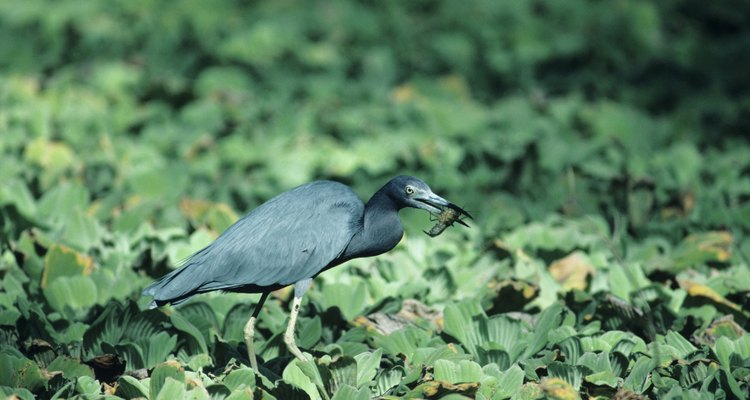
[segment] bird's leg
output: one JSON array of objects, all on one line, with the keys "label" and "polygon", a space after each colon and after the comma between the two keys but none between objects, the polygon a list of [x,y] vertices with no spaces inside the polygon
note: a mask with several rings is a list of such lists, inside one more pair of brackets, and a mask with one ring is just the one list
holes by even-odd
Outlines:
[{"label": "bird's leg", "polygon": [[296,322],[300,307],[301,301],[305,291],[308,289],[311,283],[312,279],[305,279],[294,284],[294,296],[290,315],[290,319],[284,336],[284,340],[290,353],[291,353],[301,361],[308,361],[306,359],[296,344],[295,339],[295,330]]},{"label": "bird's leg", "polygon": [[246,324],[244,330],[244,334],[248,355],[252,368],[255,372],[259,372],[254,346],[254,329],[257,318],[261,309],[269,294],[269,291],[261,294],[261,297],[256,305],[252,315]]},{"label": "bird's leg", "polygon": [[289,323],[286,330],[284,337],[284,341],[287,346],[289,351],[296,357],[302,361],[307,361],[296,344],[294,334],[295,336],[295,329],[296,321],[301,301],[300,297],[294,296],[293,303]]}]

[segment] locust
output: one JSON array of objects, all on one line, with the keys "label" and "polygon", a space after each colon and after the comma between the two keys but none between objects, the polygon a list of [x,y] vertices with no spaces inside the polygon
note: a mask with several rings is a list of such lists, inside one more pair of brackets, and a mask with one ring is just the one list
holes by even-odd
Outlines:
[{"label": "locust", "polygon": [[439,235],[449,227],[456,223],[458,223],[466,227],[470,226],[464,222],[465,218],[474,219],[468,212],[461,208],[452,204],[443,208],[439,214],[431,214],[431,221],[438,221],[429,231],[422,231],[433,238]]}]

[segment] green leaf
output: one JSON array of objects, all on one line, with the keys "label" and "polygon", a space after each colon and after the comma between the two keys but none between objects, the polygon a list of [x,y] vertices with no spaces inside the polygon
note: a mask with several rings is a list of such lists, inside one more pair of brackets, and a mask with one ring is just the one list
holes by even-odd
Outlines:
[{"label": "green leaf", "polygon": [[632,293],[651,284],[651,283],[645,275],[641,266],[636,264],[630,264],[626,266],[614,265],[610,268],[609,275],[609,287],[612,293],[621,299],[626,300],[630,299]]},{"label": "green leaf", "polygon": [[483,375],[481,367],[475,362],[467,360],[463,360],[456,363],[448,360],[436,360],[434,367],[434,380],[443,381],[452,384],[475,382],[479,382]]},{"label": "green leaf", "polygon": [[457,338],[465,348],[479,360],[482,357],[489,357],[488,350],[503,350],[509,354],[510,362],[514,362],[526,346],[526,342],[523,337],[519,323],[508,319],[502,316],[495,316],[487,318],[476,303],[470,302],[455,304],[449,304],[444,311],[445,332]]},{"label": "green leaf", "polygon": [[582,344],[579,338],[574,336],[570,336],[558,344],[561,350],[562,354],[564,354],[566,358],[566,362],[573,364],[577,364],[580,356],[584,353]]},{"label": "green leaf", "polygon": [[52,308],[58,311],[65,311],[67,306],[74,310],[81,310],[93,306],[97,301],[97,289],[92,279],[86,276],[75,276],[71,277],[61,276],[56,279],[44,288],[44,293],[45,297]]},{"label": "green leaf", "polygon": [[201,332],[183,316],[180,313],[176,312],[170,315],[170,319],[175,328],[186,334],[192,347],[192,352],[208,353],[207,345]]},{"label": "green leaf", "polygon": [[665,337],[665,341],[667,345],[674,347],[677,351],[679,357],[683,360],[685,360],[689,354],[693,353],[698,350],[697,348],[681,335],[669,329]]},{"label": "green leaf", "polygon": [[77,359],[66,356],[59,356],[49,364],[46,369],[49,372],[60,371],[66,379],[72,379],[80,377],[88,377],[93,378],[94,374],[90,367],[82,363]]},{"label": "green leaf", "polygon": [[160,332],[148,338],[148,343],[144,352],[144,363],[146,368],[152,368],[157,364],[166,360],[167,356],[175,349],[177,342],[177,336],[168,334],[167,332]]},{"label": "green leaf", "polygon": [[299,360],[295,359],[287,365],[282,374],[284,381],[299,388],[309,395],[311,400],[320,400],[321,398],[316,383],[305,373],[301,370]]},{"label": "green leaf", "polygon": [[143,385],[140,381],[133,377],[126,375],[122,375],[117,382],[118,384],[115,393],[116,395],[126,399],[143,398],[149,398],[149,393],[147,387]]},{"label": "green leaf", "polygon": [[[150,393],[155,393],[161,396],[162,391],[166,385],[166,382],[170,379],[180,383],[184,393],[184,388],[185,374],[183,369],[177,361],[168,361],[167,362],[157,365],[153,370],[151,374],[150,385]],[[169,391],[180,390],[173,383]]]},{"label": "green leaf", "polygon": [[682,241],[672,252],[671,257],[674,261],[674,265],[670,272],[677,273],[691,266],[698,266],[707,262],[727,262],[731,256],[731,249],[733,241],[731,233],[724,231],[716,231],[691,234]]},{"label": "green leaf", "polygon": [[384,370],[379,373],[376,380],[375,395],[379,396],[383,395],[391,389],[399,385],[401,382],[405,374],[403,368],[397,365],[396,367]]},{"label": "green leaf", "polygon": [[94,267],[92,258],[67,247],[55,244],[50,247],[45,257],[44,266],[44,271],[41,285],[43,289],[61,277],[79,277],[89,275]]},{"label": "green leaf", "polygon": [[557,327],[561,324],[563,316],[562,316],[564,309],[562,305],[558,303],[554,303],[541,312],[538,318],[528,345],[524,353],[523,358],[527,358],[537,353],[548,344],[547,334],[553,329]]},{"label": "green leaf", "polygon": [[331,400],[367,400],[371,399],[369,390],[366,388],[357,389],[349,385],[345,385],[341,387],[335,393]]},{"label": "green leaf", "polygon": [[497,385],[498,391],[498,395],[502,398],[507,398],[519,392],[523,384],[525,374],[521,368],[517,365],[513,365],[502,373]]},{"label": "green leaf", "polygon": [[[357,363],[354,358],[347,356],[342,356],[331,362],[327,367],[330,378],[327,383],[330,392],[335,393],[341,388],[345,386],[353,387],[357,384],[358,372]],[[324,368],[323,366],[318,366],[318,375],[322,375],[319,370]]]},{"label": "green leaf", "polygon": [[206,353],[200,353],[191,356],[188,361],[187,365],[191,370],[195,371],[199,371],[207,367],[214,365],[214,362],[210,355]]},{"label": "green leaf", "polygon": [[27,389],[23,388],[13,388],[5,386],[0,386],[0,395],[4,395],[6,399],[10,399],[31,400],[35,400],[36,398],[32,392]]},{"label": "green leaf", "polygon": [[651,383],[650,375],[652,370],[657,366],[654,360],[646,356],[642,356],[637,358],[631,369],[630,373],[625,380],[623,384],[624,388],[639,394],[643,393],[650,387]]},{"label": "green leaf", "polygon": [[583,379],[584,374],[583,371],[583,367],[566,364],[557,361],[553,361],[548,366],[548,370],[549,376],[559,378],[571,385],[576,391],[580,389]]},{"label": "green leaf", "polygon": [[156,397],[156,400],[162,400],[181,399],[185,398],[185,393],[186,391],[185,384],[182,380],[176,379],[170,376],[167,376],[164,381]]},{"label": "green leaf", "polygon": [[99,395],[101,391],[101,384],[91,376],[84,375],[77,378],[75,383],[76,393],[84,395]]},{"label": "green leaf", "polygon": [[403,354],[409,360],[414,358],[418,347],[426,345],[430,338],[428,334],[423,330],[411,327],[394,332],[386,336],[375,336],[375,342],[378,347],[382,348],[384,352],[393,355]]},{"label": "green leaf", "polygon": [[241,368],[232,371],[224,378],[223,383],[228,388],[233,391],[237,389],[240,389],[246,386],[251,388],[255,388],[255,373],[252,369],[248,368]]},{"label": "green leaf", "polygon": [[30,221],[34,221],[37,213],[37,205],[27,186],[20,179],[11,179],[11,180],[0,183],[0,206],[13,205],[19,213]]},{"label": "green leaf", "polygon": [[361,388],[373,381],[379,369],[383,350],[378,348],[375,352],[369,353],[371,352],[360,353],[354,357],[357,364],[356,388]]},{"label": "green leaf", "polygon": [[15,356],[4,352],[0,352],[0,386],[5,386],[25,388],[33,392],[38,390],[47,384],[47,380],[43,375],[38,365],[34,362],[22,356]]},{"label": "green leaf", "polygon": [[325,308],[338,307],[343,315],[348,321],[352,321],[364,311],[367,297],[367,290],[365,284],[361,279],[357,279],[354,283],[350,284],[338,283],[334,283],[325,285],[322,292],[323,296],[321,299]]},{"label": "green leaf", "polygon": [[298,339],[297,345],[302,348],[311,348],[320,341],[322,333],[322,325],[320,317],[316,316],[310,319],[304,318],[300,318],[297,325]]}]

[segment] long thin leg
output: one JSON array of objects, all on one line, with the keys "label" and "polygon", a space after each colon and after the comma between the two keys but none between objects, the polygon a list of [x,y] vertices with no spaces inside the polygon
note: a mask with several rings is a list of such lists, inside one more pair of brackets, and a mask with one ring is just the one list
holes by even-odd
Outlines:
[{"label": "long thin leg", "polygon": [[246,324],[244,329],[244,333],[249,359],[252,367],[255,372],[259,372],[259,371],[255,354],[254,343],[254,326],[260,311],[270,292],[264,292],[255,307],[252,315]]},{"label": "long thin leg", "polygon": [[306,359],[296,344],[295,339],[295,330],[296,322],[302,298],[305,292],[309,287],[313,279],[306,279],[295,283],[294,288],[295,292],[290,313],[290,318],[284,337],[284,341],[289,351],[301,361],[308,361]]}]

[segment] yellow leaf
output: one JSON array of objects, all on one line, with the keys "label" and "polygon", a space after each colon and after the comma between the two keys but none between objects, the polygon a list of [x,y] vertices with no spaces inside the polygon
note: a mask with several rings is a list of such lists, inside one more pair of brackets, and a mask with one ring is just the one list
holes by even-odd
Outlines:
[{"label": "yellow leaf", "polygon": [[541,388],[549,399],[562,400],[580,400],[581,398],[579,393],[567,382],[559,378],[544,378],[541,383]]},{"label": "yellow leaf", "polygon": [[28,144],[25,150],[25,158],[29,161],[51,171],[59,171],[71,166],[74,160],[73,150],[66,143],[50,141],[44,138],[39,137]]},{"label": "yellow leaf", "polygon": [[727,262],[731,256],[731,249],[733,238],[729,232],[723,231],[715,231],[693,234],[690,235],[683,240],[673,252],[672,256],[676,267],[678,271],[688,267],[702,264],[708,262]]},{"label": "yellow leaf", "polygon": [[585,290],[587,285],[587,279],[590,275],[594,275],[595,271],[593,266],[584,253],[576,251],[567,256],[551,264],[548,269],[550,273],[556,281],[562,285],[565,290],[577,289],[581,290]]},{"label": "yellow leaf", "polygon": [[49,248],[45,258],[41,284],[42,288],[46,288],[46,286],[60,276],[87,276],[92,272],[94,265],[91,257],[59,244],[54,244]]},{"label": "yellow leaf", "polygon": [[416,91],[412,85],[405,84],[407,85],[402,85],[396,88],[391,92],[391,96],[392,100],[396,103],[402,103],[407,102],[414,99],[415,95],[416,95]]},{"label": "yellow leaf", "polygon": [[686,280],[678,280],[679,285],[688,292],[689,295],[695,297],[705,297],[715,302],[715,303],[724,305],[736,311],[741,311],[741,308],[736,304],[728,300],[706,285]]},{"label": "yellow leaf", "polygon": [[203,200],[199,200],[183,198],[180,203],[180,209],[184,215],[188,217],[194,225],[208,225],[208,227],[217,232],[222,232],[238,219],[237,214],[227,205],[223,203],[216,203]]}]

